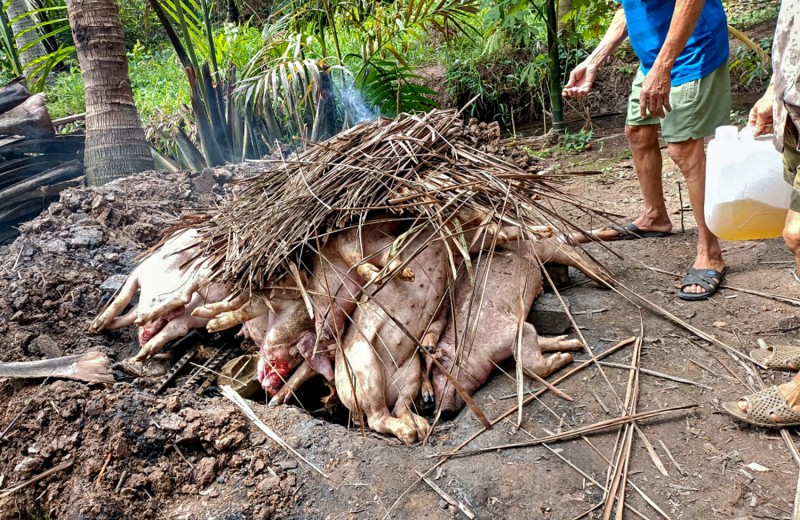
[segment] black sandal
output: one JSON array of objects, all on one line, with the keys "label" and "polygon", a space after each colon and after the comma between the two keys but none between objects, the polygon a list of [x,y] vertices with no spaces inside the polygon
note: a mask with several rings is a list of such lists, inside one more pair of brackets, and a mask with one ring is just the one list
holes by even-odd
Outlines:
[{"label": "black sandal", "polygon": [[[705,300],[716,293],[728,269],[726,266],[722,271],[718,271],[711,269],[697,269],[690,266],[687,271],[687,275],[683,279],[681,285],[681,289],[679,293],[679,297],[684,300],[694,301]],[[690,285],[698,285],[706,291],[702,293],[688,293],[683,290]]]}]

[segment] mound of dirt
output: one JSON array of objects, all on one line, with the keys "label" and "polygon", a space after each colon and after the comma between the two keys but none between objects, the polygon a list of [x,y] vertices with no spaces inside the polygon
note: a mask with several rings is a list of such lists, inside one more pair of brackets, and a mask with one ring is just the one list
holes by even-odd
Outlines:
[{"label": "mound of dirt", "polygon": [[[223,467],[237,472],[245,460],[259,473],[267,466],[256,461],[264,452],[231,453],[251,437],[243,417],[228,404],[206,405],[199,396],[155,398],[151,391],[143,391],[134,384],[122,382],[110,388],[63,381],[45,381],[41,386],[9,381],[0,384],[0,394],[6,404],[2,420],[5,430],[0,435],[0,488],[7,489],[58,465],[72,461],[71,465],[39,483],[30,485],[7,498],[0,497],[0,518],[29,517],[38,514],[54,518],[159,518],[160,501],[174,494],[197,494],[221,476]],[[148,172],[98,188],[70,189],[40,217],[22,227],[20,238],[0,252],[3,276],[0,280],[0,332],[7,339],[0,355],[3,361],[32,359],[101,350],[116,362],[132,354],[137,347],[132,329],[92,336],[86,334],[87,325],[124,280],[138,255],[159,241],[163,230],[183,213],[215,205],[224,193],[221,184],[234,173],[232,168],[209,170],[199,175]],[[249,516],[255,512],[243,492],[238,506],[226,509],[236,514]],[[283,488],[276,484],[274,491],[279,496]]]}]

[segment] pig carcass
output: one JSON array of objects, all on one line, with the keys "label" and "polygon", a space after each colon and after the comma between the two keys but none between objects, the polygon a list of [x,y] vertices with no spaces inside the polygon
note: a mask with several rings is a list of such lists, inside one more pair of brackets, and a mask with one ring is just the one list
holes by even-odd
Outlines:
[{"label": "pig carcass", "polygon": [[[299,280],[289,279],[279,291],[273,291],[273,297],[250,300],[238,309],[229,310],[244,300],[224,302],[197,310],[194,314],[208,317],[215,316],[208,325],[209,331],[216,331],[268,313],[269,320],[261,326],[266,332],[260,345],[259,379],[268,395],[275,396],[270,402],[272,406],[282,403],[304,382],[318,372],[329,380],[333,379],[332,347],[340,338],[366,282],[380,284],[381,280],[393,274],[404,280],[414,280],[414,274],[409,268],[402,268],[399,258],[390,253],[394,238],[385,225],[368,223],[358,228],[354,227],[336,234],[313,256],[310,281],[299,271]],[[314,321],[309,317],[298,282],[309,296],[314,316]],[[286,376],[301,363],[305,362],[284,387]]]},{"label": "pig carcass", "polygon": [[[209,321],[191,316],[193,310],[205,305],[223,300],[229,296],[229,291],[224,285],[216,283],[206,284],[207,272],[204,259],[197,257],[197,232],[191,229],[177,232],[151,253],[134,269],[119,292],[106,308],[90,325],[90,331],[113,330],[134,324],[138,324],[138,336],[141,349],[135,359],[140,360],[155,354],[171,341],[186,335],[191,329],[204,328]],[[139,302],[125,316],[118,316],[139,291]]]},{"label": "pig carcass", "polygon": [[[574,350],[584,347],[579,340],[564,337],[548,338],[538,336],[533,326],[524,321],[534,300],[543,290],[541,266],[545,261],[573,266],[598,283],[607,284],[611,281],[601,272],[592,270],[569,246],[554,240],[536,241],[524,240],[498,247],[491,256],[485,256],[472,265],[475,269],[474,284],[463,274],[456,285],[454,312],[432,355],[436,356],[443,368],[449,371],[470,395],[482,385],[496,366],[514,355],[518,346],[519,328],[521,324],[521,362],[524,371],[544,378],[573,360],[571,354],[561,353],[545,356],[544,352]],[[432,380],[437,406],[444,411],[457,411],[463,407],[464,401],[437,366],[432,368]]]},{"label": "pig carcass", "polygon": [[383,287],[367,289],[352,317],[352,322],[345,333],[341,348],[336,351],[335,382],[339,399],[360,421],[364,416],[369,427],[378,432],[392,434],[407,444],[426,437],[430,428],[426,420],[412,411],[415,399],[419,392],[422,370],[418,353],[418,345],[434,347],[447,322],[447,306],[443,300],[448,281],[447,246],[430,226],[415,234],[407,246],[407,250],[416,252],[409,264],[416,277],[413,283],[391,278]]}]

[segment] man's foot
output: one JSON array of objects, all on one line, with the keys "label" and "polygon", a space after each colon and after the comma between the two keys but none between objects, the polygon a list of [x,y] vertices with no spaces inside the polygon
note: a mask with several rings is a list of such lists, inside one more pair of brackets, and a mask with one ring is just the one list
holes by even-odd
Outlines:
[{"label": "man's foot", "polygon": [[762,366],[769,369],[796,371],[800,370],[800,347],[789,345],[777,345],[766,349],[760,348],[750,352],[750,357]]},{"label": "man's foot", "polygon": [[672,228],[672,223],[666,215],[664,217],[652,218],[647,218],[642,216],[627,224],[606,226],[592,231],[590,236],[584,235],[576,235],[571,238],[577,244],[587,243],[593,241],[610,241],[627,240],[641,238],[647,238],[662,237],[671,234]]},{"label": "man's foot", "polygon": [[[721,281],[726,271],[726,267],[722,257],[721,251],[717,244],[712,253],[699,253],[691,267],[693,269],[702,272],[716,271],[716,274],[712,273],[703,276],[710,279],[709,283],[715,288],[711,291],[701,283],[691,284],[686,285],[685,278],[681,288],[681,293],[690,295],[688,299],[704,299],[713,294]],[[701,298],[690,296],[692,295],[704,296]]]},{"label": "man's foot", "polygon": [[786,383],[766,389],[744,397],[735,403],[723,403],[723,408],[730,414],[743,421],[760,426],[773,427],[793,426],[800,424],[800,387],[794,379]]},{"label": "man's foot", "polygon": [[[724,268],[720,271],[709,269],[698,269],[690,267],[682,281],[679,297],[684,300],[693,301],[703,300],[707,299],[716,293],[719,288],[721,282],[727,272],[727,268]],[[687,289],[699,288],[703,290],[699,292],[691,292]]]}]

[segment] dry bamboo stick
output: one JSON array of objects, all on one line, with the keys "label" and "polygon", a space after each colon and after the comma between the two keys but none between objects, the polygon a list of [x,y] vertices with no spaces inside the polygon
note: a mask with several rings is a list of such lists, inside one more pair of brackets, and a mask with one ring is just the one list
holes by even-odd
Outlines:
[{"label": "dry bamboo stick", "polygon": [[[620,441],[615,451],[615,456],[612,474],[605,497],[605,502],[601,518],[605,520],[609,520],[613,510],[614,502],[618,500],[618,516],[624,509],[624,496],[625,480],[627,480],[627,469],[630,458],[633,429],[630,423],[626,423]],[[635,414],[636,404],[638,396],[638,369],[643,333],[635,341],[632,361],[629,371],[629,375],[622,412],[623,416]]]},{"label": "dry bamboo stick", "polygon": [[674,458],[673,456],[667,447],[663,442],[664,441],[659,440],[660,444],[670,460],[679,472],[683,475],[688,475]]},{"label": "dry bamboo stick", "polygon": [[[594,362],[594,359],[599,360],[608,356],[633,343],[637,338],[631,337],[619,342],[593,358],[584,362],[553,381],[553,384],[559,384],[585,368]],[[407,493],[421,481],[421,479],[417,479],[404,490],[395,500],[386,513],[384,518],[389,518],[389,514],[399,503]],[[456,447],[454,451],[458,451],[462,449],[488,430],[490,428],[483,428],[476,432]],[[516,406],[514,406],[489,423],[493,426],[512,414],[516,411]],[[445,463],[451,457],[447,455],[443,455],[441,459],[431,467],[424,473],[426,476]],[[546,389],[540,389],[540,390],[528,396],[523,403],[525,405],[545,393]]]},{"label": "dry bamboo stick", "polygon": [[[604,492],[606,492],[606,488],[596,480],[578,467],[576,465],[546,444],[541,445],[555,455],[581,475]],[[645,515],[626,503],[624,506],[643,519],[648,519]],[[533,439],[537,438],[531,433],[523,428],[518,429]],[[637,487],[637,492],[649,503],[650,499],[642,492]],[[540,426],[548,435],[552,435],[552,432]]]},{"label": "dry bamboo stick", "polygon": [[[709,390],[713,390],[712,387],[690,380],[662,373],[648,369],[640,368],[640,372],[643,374],[665,379],[672,381],[697,386]],[[606,366],[614,368],[625,369],[629,369],[630,367],[622,364],[610,362],[600,362],[601,366]]]},{"label": "dry bamboo stick", "polygon": [[436,454],[429,456],[429,458],[444,457],[459,457],[468,456],[492,451],[528,447],[538,445],[544,442],[549,442],[569,439],[589,433],[593,433],[604,430],[611,427],[636,421],[663,415],[668,413],[696,408],[698,404],[689,404],[672,407],[662,408],[657,410],[639,413],[632,415],[627,415],[603,421],[550,436],[532,441],[491,446],[468,451],[454,451]]}]

